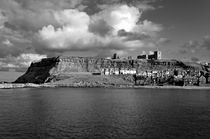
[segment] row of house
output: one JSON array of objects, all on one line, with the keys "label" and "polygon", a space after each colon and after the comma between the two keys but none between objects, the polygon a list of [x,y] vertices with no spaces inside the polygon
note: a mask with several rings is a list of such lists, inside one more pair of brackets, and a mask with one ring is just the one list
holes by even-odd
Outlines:
[{"label": "row of house", "polygon": [[134,68],[129,69],[123,68],[122,69],[116,68],[104,68],[103,70],[102,68],[102,73],[105,75],[113,75],[128,74],[132,74],[132,75],[136,74],[136,69]]}]

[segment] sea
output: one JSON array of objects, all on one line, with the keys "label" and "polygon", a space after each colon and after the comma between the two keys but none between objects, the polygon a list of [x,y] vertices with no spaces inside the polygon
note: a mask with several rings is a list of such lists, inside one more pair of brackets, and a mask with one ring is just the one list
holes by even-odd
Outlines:
[{"label": "sea", "polygon": [[139,139],[144,138],[149,139],[151,138],[156,139],[173,138],[177,139],[184,138],[196,139],[201,138],[210,138],[210,90],[193,90],[171,89],[122,89],[88,88],[24,88],[22,89],[4,89],[0,90],[0,139],[7,139],[13,138],[18,139],[46,139],[50,138],[61,139],[65,138],[80,139]]}]

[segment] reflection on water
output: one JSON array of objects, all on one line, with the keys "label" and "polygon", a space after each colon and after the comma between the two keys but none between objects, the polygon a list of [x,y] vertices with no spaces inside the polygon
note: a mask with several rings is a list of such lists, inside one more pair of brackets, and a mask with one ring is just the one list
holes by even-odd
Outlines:
[{"label": "reflection on water", "polygon": [[207,90],[196,90],[142,89],[111,89],[61,88],[46,89],[26,89],[4,90],[0,90],[0,138],[77,138],[168,138],[172,137],[181,138],[206,138],[210,137],[210,95]]}]

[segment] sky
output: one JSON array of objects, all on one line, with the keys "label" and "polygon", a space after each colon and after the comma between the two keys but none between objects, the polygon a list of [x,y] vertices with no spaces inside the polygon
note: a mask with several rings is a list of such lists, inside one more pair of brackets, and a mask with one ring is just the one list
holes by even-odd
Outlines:
[{"label": "sky", "polygon": [[190,61],[210,61],[210,0],[0,0],[0,67],[13,68],[25,68],[29,66],[32,61],[37,61],[43,58],[62,55],[75,56],[97,56],[106,57],[111,56],[116,53],[123,57],[131,56],[135,57],[144,51],[148,52],[158,50],[162,51],[162,57],[165,59],[176,59]]}]

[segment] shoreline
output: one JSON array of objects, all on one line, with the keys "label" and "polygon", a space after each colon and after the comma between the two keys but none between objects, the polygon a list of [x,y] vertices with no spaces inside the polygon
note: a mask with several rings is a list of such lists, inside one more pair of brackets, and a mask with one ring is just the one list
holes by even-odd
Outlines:
[{"label": "shoreline", "polygon": [[210,86],[144,86],[126,85],[114,85],[94,86],[90,86],[74,84],[54,84],[50,83],[38,84],[28,83],[24,84],[20,83],[21,84],[13,83],[2,83],[4,84],[0,84],[0,89],[10,89],[27,88],[57,88],[61,87],[72,88],[102,88],[125,89],[179,89],[196,90],[210,90]]}]

